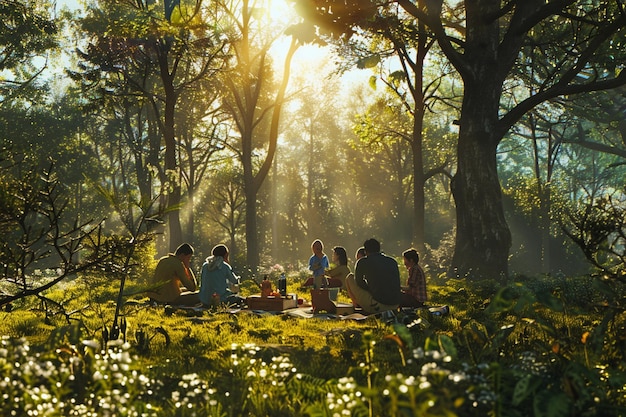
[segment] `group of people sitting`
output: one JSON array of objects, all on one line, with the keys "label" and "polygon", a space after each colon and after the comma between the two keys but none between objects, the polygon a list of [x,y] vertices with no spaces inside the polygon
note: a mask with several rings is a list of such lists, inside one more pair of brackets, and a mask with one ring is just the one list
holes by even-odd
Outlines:
[{"label": "group of people sitting", "polygon": [[[379,241],[373,238],[365,241],[363,245],[356,253],[355,272],[351,273],[345,248],[339,246],[333,247],[332,269],[321,240],[315,240],[311,247],[313,254],[309,260],[309,269],[314,273],[309,282],[315,289],[330,286],[344,288],[353,304],[369,314],[405,307],[422,307],[427,298],[425,274],[419,264],[419,253],[414,249],[409,249],[403,252],[403,260],[409,275],[405,286],[401,285],[398,264],[395,259],[382,253]],[[187,306],[224,304],[242,306],[246,300],[238,294],[239,277],[234,273],[229,263],[229,249],[223,244],[216,245],[202,266],[199,286],[190,264],[194,251],[191,245],[184,243],[177,248],[175,252],[161,258],[156,267],[148,295],[153,302]]]},{"label": "group of people sitting", "polygon": [[355,255],[356,260],[354,274],[349,267],[345,248],[339,246],[333,247],[332,260],[335,267],[330,269],[327,255],[324,252],[323,243],[319,239],[314,241],[311,247],[313,254],[309,260],[309,268],[314,276],[307,282],[315,288],[319,288],[327,286],[344,288],[354,305],[359,307],[366,313],[370,314],[390,310],[394,310],[400,307],[422,307],[427,299],[425,274],[419,263],[419,253],[413,248],[403,251],[403,262],[408,271],[408,278],[405,286],[401,285],[399,269],[398,264],[395,259],[382,253],[380,243],[374,238],[365,241],[363,247],[359,248]]},{"label": "group of people sitting", "polygon": [[202,266],[199,286],[190,264],[190,260],[195,251],[191,245],[184,243],[177,248],[175,252],[161,258],[158,263],[155,270],[148,295],[155,302],[175,305],[194,306],[201,303],[206,306],[224,303],[231,305],[243,305],[245,300],[238,293],[239,277],[234,274],[229,262],[229,252],[227,246],[221,244],[217,245],[212,249],[211,256],[207,257]]}]

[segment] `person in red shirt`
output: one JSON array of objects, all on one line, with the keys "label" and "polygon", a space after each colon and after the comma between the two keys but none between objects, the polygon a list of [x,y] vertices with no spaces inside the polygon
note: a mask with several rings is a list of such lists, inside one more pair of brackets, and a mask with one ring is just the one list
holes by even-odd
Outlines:
[{"label": "person in red shirt", "polygon": [[402,287],[402,293],[400,307],[422,307],[427,300],[426,281],[425,275],[423,270],[418,263],[419,261],[419,254],[415,249],[411,248],[403,252],[403,258],[404,264],[408,271],[409,276],[407,281],[407,285]]}]

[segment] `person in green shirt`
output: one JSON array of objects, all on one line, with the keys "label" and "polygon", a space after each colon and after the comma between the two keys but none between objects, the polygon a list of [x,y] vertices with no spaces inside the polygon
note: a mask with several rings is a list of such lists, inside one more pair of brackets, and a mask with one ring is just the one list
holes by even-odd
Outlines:
[{"label": "person in green shirt", "polygon": [[194,252],[193,247],[186,242],[178,247],[174,253],[170,253],[159,260],[151,281],[152,288],[148,295],[153,301],[175,305],[180,305],[193,306],[200,303],[197,282],[194,274],[190,267],[190,260]]}]

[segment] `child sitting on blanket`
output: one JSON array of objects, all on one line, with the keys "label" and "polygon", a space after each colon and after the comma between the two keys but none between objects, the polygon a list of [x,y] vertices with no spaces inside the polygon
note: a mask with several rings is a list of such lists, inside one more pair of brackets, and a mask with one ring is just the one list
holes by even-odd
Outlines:
[{"label": "child sitting on blanket", "polygon": [[313,285],[314,289],[318,289],[327,286],[326,280],[324,275],[327,268],[329,268],[329,263],[327,255],[323,251],[323,244],[321,240],[317,239],[311,244],[311,249],[313,253],[309,260],[309,268],[313,273]]},{"label": "child sitting on blanket", "polygon": [[419,254],[415,249],[411,248],[403,252],[403,259],[405,267],[408,269],[408,275],[407,285],[402,287],[402,292],[400,304],[400,307],[411,307],[415,308],[422,307],[427,300],[426,280],[424,272],[419,263]]}]

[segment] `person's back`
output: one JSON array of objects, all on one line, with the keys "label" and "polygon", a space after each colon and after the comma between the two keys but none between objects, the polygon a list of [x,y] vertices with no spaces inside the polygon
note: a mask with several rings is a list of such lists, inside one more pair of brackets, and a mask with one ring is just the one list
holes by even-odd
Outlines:
[{"label": "person's back", "polygon": [[211,304],[213,294],[220,296],[220,302],[222,296],[226,297],[228,292],[228,287],[227,282],[229,278],[230,267],[226,264],[221,256],[212,256],[207,258],[202,267],[200,294],[200,298],[203,304]]},{"label": "person's back", "polygon": [[212,255],[208,257],[202,267],[200,291],[200,301],[205,305],[211,305],[214,298],[214,294],[219,297],[219,302],[231,304],[242,305],[245,300],[230,289],[239,284],[239,277],[234,274],[230,265],[228,262],[229,256],[228,248],[222,244],[218,244],[212,250]]},{"label": "person's back", "polygon": [[179,295],[180,281],[178,275],[181,274],[182,269],[181,268],[182,264],[178,257],[171,253],[160,258],[158,262],[151,280],[151,284],[158,287],[154,294],[154,298],[160,301],[170,301]]},{"label": "person's back", "polygon": [[149,297],[156,302],[186,305],[196,305],[199,301],[197,294],[197,285],[194,273],[189,266],[190,259],[193,254],[193,248],[188,244],[182,244],[177,248],[175,253],[171,253],[161,258],[157,265],[151,280],[152,289],[148,293]]},{"label": "person's back", "polygon": [[356,265],[355,275],[357,279],[361,278],[365,280],[372,295],[378,302],[389,305],[399,304],[401,291],[399,270],[397,262],[392,258],[379,252],[380,253],[368,254],[366,257],[359,260]]},{"label": "person's back", "polygon": [[354,305],[359,306],[367,313],[376,313],[397,308],[400,301],[401,292],[399,268],[397,262],[392,258],[380,253],[380,243],[374,239],[368,239],[364,244],[366,256],[357,260],[354,276],[349,275],[346,279],[348,293]]}]

